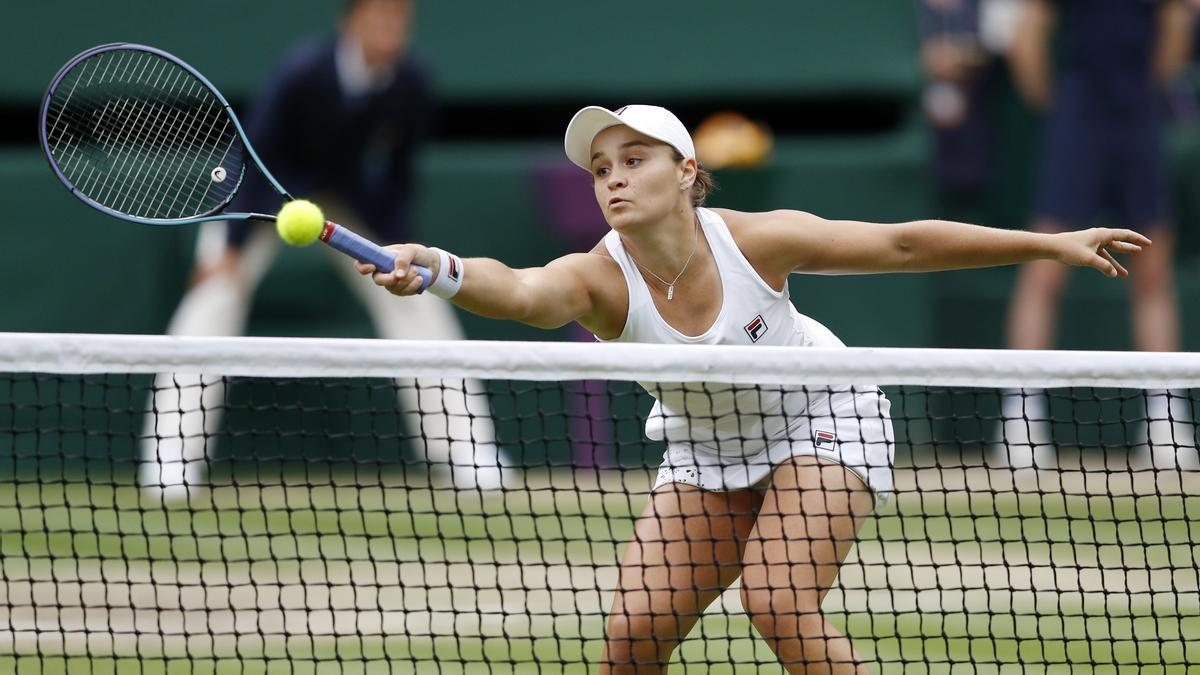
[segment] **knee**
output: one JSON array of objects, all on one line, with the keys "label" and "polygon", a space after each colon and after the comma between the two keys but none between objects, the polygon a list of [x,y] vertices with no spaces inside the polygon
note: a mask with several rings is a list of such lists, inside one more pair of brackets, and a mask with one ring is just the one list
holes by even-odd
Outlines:
[{"label": "knee", "polygon": [[669,662],[674,651],[681,640],[674,622],[669,616],[655,616],[648,613],[613,613],[608,620],[605,648],[605,660],[609,673],[624,673],[657,672]]},{"label": "knee", "polygon": [[1156,296],[1172,291],[1174,283],[1174,276],[1171,263],[1167,261],[1150,259],[1139,262],[1130,277],[1135,295],[1143,296]]},{"label": "knee", "polygon": [[741,596],[743,607],[752,624],[761,636],[769,640],[781,638],[808,637],[822,637],[824,621],[816,595],[811,598],[802,597],[810,594],[801,594],[792,589],[747,588],[743,586]]}]

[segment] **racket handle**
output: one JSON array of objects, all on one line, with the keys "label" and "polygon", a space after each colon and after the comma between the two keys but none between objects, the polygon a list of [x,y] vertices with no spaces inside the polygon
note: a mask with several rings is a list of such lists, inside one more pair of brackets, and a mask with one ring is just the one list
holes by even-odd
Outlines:
[{"label": "racket handle", "polygon": [[[319,238],[333,248],[361,262],[375,265],[377,271],[391,271],[395,269],[396,260],[394,255],[371,241],[331,221],[327,221]],[[423,280],[418,292],[423,292],[429,285],[431,278],[431,271],[425,267],[413,263],[412,267]]]}]

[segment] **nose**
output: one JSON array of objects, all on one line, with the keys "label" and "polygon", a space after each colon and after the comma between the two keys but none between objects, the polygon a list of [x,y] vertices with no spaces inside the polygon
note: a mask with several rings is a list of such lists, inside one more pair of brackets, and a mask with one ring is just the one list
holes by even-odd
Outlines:
[{"label": "nose", "polygon": [[615,170],[614,170],[609,173],[607,180],[607,185],[610,190],[614,190],[627,186],[627,180],[622,174]]}]

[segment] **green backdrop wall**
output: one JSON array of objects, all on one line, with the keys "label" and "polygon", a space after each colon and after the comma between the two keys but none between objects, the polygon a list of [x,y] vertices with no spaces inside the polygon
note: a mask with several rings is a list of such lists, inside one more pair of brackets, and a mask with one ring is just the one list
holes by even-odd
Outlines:
[{"label": "green backdrop wall", "polygon": [[[441,94],[449,99],[597,96],[691,96],[701,91],[711,96],[761,95],[793,90],[815,96],[843,92],[910,92],[918,72],[911,58],[915,29],[911,3],[873,0],[757,0],[751,4],[709,0],[658,2],[611,0],[600,9],[592,3],[545,0],[498,2],[491,0],[417,0],[417,43],[436,65]],[[338,15],[339,0],[210,0],[203,2],[41,0],[6,4],[0,28],[0,49],[21,68],[6,68],[0,76],[0,100],[37,100],[57,67],[75,53],[95,44],[120,41],[144,42],[172,51],[201,70],[234,100],[251,92],[288,43],[300,35],[329,33]]]}]

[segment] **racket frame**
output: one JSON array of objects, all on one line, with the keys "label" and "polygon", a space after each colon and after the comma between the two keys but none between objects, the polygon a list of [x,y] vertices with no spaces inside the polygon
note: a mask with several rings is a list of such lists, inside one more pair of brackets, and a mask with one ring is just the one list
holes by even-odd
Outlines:
[{"label": "racket frame", "polygon": [[93,208],[120,219],[141,224],[156,225],[178,225],[230,219],[275,221],[274,215],[255,213],[230,213],[221,211],[232,202],[245,177],[245,167],[240,173],[237,183],[224,201],[206,212],[192,217],[168,219],[133,216],[113,209],[96,201],[75,186],[59,168],[53,158],[49,144],[47,124],[51,99],[64,78],[80,63],[93,57],[110,51],[129,50],[146,52],[164,59],[180,67],[194,77],[215,97],[229,117],[247,153],[254,165],[281,196],[290,201],[295,199],[271,174],[253,148],[233,108],[216,87],[196,69],[177,57],[163,50],[142,44],[118,42],[96,46],[74,56],[58,71],[47,88],[39,112],[39,136],[43,153],[55,174],[72,194]]},{"label": "racket frame", "polygon": [[[244,163],[235,185],[223,202],[204,213],[184,218],[150,218],[135,216],[118,211],[96,201],[74,185],[59,168],[50,149],[47,126],[50,105],[52,97],[65,77],[80,63],[103,53],[121,50],[139,51],[155,55],[181,68],[197,79],[220,104],[228,116],[252,163],[279,195],[289,202],[295,199],[270,172],[253,148],[233,108],[216,87],[199,71],[181,59],[161,49],[137,43],[117,42],[95,46],[76,55],[60,68],[47,87],[39,113],[39,137],[44,156],[58,179],[74,196],[93,208],[119,219],[140,224],[164,226],[183,225],[222,220],[248,220],[274,222],[277,218],[270,214],[221,211],[233,201],[245,178],[246,168]],[[393,255],[372,242],[331,221],[326,221],[326,233],[320,240],[340,251],[363,262],[374,264],[378,270],[395,267],[395,259]],[[422,292],[431,282],[431,271],[422,266],[412,265],[423,279]]]}]

